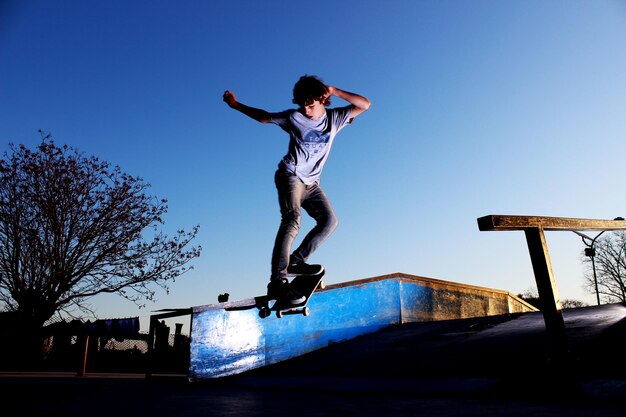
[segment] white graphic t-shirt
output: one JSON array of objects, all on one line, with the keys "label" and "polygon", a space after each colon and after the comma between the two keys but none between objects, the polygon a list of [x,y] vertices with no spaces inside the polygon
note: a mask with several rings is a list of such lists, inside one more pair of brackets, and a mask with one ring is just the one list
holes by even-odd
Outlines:
[{"label": "white graphic t-shirt", "polygon": [[270,122],[279,126],[290,135],[290,139],[288,152],[281,161],[287,171],[295,174],[307,185],[318,182],[323,168],[326,162],[336,134],[349,123],[352,106],[326,109],[326,113],[316,120],[311,120],[296,110],[289,110],[278,113],[271,113]]}]

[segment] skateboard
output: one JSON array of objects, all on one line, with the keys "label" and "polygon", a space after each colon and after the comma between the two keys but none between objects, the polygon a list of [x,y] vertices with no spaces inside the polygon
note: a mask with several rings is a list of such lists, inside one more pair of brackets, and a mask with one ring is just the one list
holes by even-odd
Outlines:
[{"label": "skateboard", "polygon": [[266,318],[270,316],[272,312],[275,312],[277,317],[281,319],[284,315],[301,314],[307,316],[311,313],[307,305],[313,293],[318,289],[322,289],[326,286],[323,280],[324,272],[321,273],[314,275],[306,275],[296,276],[290,283],[294,288],[306,297],[305,301],[301,304],[293,305],[285,301],[280,300],[276,300],[274,304],[270,306],[270,300],[265,296],[255,298],[257,306],[259,310],[259,317]]}]

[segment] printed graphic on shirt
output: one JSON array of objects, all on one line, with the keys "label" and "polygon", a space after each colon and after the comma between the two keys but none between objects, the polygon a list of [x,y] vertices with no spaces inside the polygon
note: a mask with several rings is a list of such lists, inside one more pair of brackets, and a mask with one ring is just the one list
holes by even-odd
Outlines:
[{"label": "printed graphic on shirt", "polygon": [[316,154],[324,150],[327,144],[330,139],[330,134],[313,130],[311,130],[304,135],[303,140],[303,145],[306,150],[311,154]]}]

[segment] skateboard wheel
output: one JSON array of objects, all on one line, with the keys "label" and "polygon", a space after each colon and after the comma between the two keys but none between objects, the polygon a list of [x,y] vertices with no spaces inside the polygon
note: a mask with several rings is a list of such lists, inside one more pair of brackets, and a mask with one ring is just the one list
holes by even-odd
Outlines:
[{"label": "skateboard wheel", "polygon": [[276,315],[278,318],[282,318],[283,317],[283,313],[282,311],[278,311],[277,310]]},{"label": "skateboard wheel", "polygon": [[269,316],[271,312],[270,312],[269,308],[262,308],[259,312],[259,317],[263,319],[268,317]]},{"label": "skateboard wheel", "polygon": [[323,280],[321,281],[320,281],[318,285],[318,289],[324,289],[326,286],[325,282]]},{"label": "skateboard wheel", "polygon": [[305,307],[303,311],[303,315],[305,316],[309,316],[310,315],[310,311],[308,307]]}]

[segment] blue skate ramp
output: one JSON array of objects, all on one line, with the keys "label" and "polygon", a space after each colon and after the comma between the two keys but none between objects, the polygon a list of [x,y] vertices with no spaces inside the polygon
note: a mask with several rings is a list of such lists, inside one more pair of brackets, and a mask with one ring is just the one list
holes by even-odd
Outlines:
[{"label": "blue skate ramp", "polygon": [[284,361],[337,343],[342,342],[392,326],[406,323],[501,315],[511,313],[535,311],[534,307],[505,291],[467,285],[399,273],[333,285],[315,293],[308,305],[311,312],[310,316],[296,315],[279,318],[273,315],[264,319],[260,318],[253,298],[236,302],[194,307],[192,317],[189,380],[211,379],[236,374]]}]

